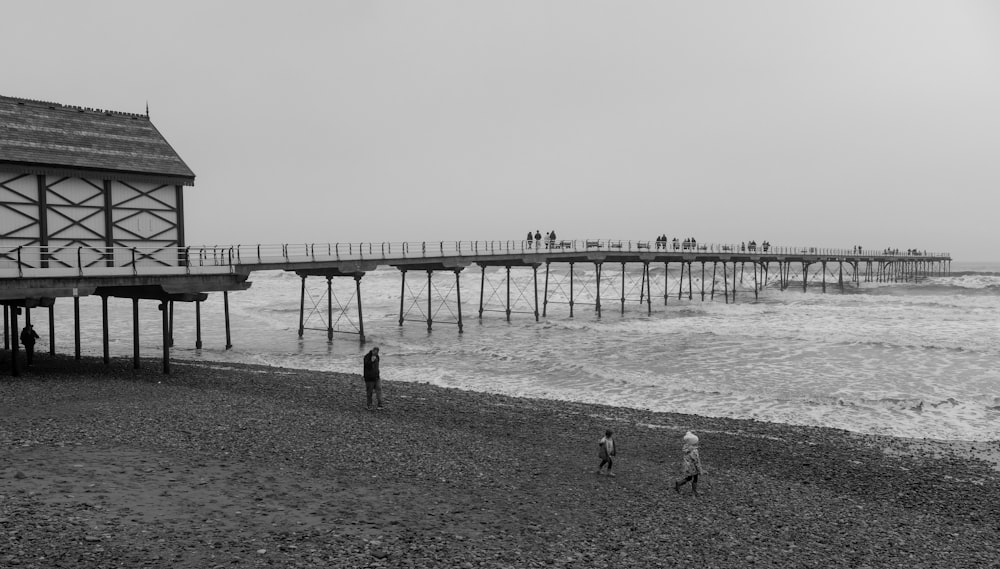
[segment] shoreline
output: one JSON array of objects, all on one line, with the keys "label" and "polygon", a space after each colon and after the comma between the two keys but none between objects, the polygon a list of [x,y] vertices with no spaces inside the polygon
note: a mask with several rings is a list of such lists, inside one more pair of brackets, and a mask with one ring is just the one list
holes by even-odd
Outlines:
[{"label": "shoreline", "polygon": [[[102,566],[112,559],[143,561],[157,567],[203,567],[206,563],[297,566],[640,567],[670,566],[695,559],[708,566],[983,566],[1000,557],[1000,483],[995,460],[999,444],[914,440],[750,420],[707,417],[541,399],[529,399],[399,381],[385,383],[386,411],[366,412],[361,376],[221,362],[174,362],[168,377],[150,360],[134,371],[130,361],[113,360],[107,370],[98,359],[44,358],[20,378],[0,377],[0,498],[0,535],[18,535],[0,561],[25,567]],[[680,438],[687,429],[699,433],[705,470],[700,497],[672,492],[680,458]],[[615,478],[596,475],[596,441],[607,427],[614,431],[619,447]],[[56,531],[68,533],[63,545],[53,545]]]}]

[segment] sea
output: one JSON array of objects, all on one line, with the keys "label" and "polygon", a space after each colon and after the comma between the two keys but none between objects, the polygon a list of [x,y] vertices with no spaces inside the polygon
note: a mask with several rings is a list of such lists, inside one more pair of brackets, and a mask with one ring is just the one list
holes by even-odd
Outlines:
[{"label": "sea", "polygon": [[[603,298],[598,316],[594,274],[576,273],[574,314],[565,300],[566,274],[549,274],[550,301],[536,322],[531,268],[512,268],[509,321],[505,268],[488,268],[484,276],[476,265],[456,275],[409,272],[404,283],[399,270],[387,267],[367,273],[360,281],[365,344],[360,341],[355,280],[334,277],[330,296],[324,277],[307,278],[303,315],[304,333],[299,335],[302,280],[294,274],[277,271],[254,272],[250,289],[228,294],[232,347],[227,350],[223,294],[214,292],[201,305],[201,346],[198,350],[194,303],[175,303],[172,359],[221,364],[242,363],[360,374],[364,352],[379,345],[387,398],[391,405],[392,382],[422,382],[467,390],[662,411],[837,428],[862,433],[934,439],[979,441],[1000,439],[1000,263],[953,262],[946,276],[926,276],[914,282],[850,283],[842,293],[836,285],[781,288],[773,283],[755,298],[752,289],[742,289],[734,303],[719,293],[702,301],[698,283],[691,300],[661,283],[651,302],[640,301],[641,273],[628,269],[615,295],[627,291],[624,311],[619,298]],[[131,300],[109,299],[112,357],[133,357]],[[140,349],[143,357],[158,358],[162,352],[161,315],[153,300],[140,302]],[[100,298],[81,298],[82,353],[101,356]],[[73,353],[72,304],[62,299],[55,306],[57,353]],[[40,358],[48,351],[48,315],[36,308],[32,319],[41,335]],[[543,274],[538,275],[539,301],[544,295]],[[273,381],[291,381],[278,373]],[[460,306],[463,327],[456,325]]]}]

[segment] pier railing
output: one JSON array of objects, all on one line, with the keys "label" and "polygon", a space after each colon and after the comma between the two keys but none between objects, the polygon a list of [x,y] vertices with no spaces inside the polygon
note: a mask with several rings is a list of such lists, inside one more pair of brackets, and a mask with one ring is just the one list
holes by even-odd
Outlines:
[{"label": "pier railing", "polygon": [[926,257],[938,260],[951,258],[948,253],[919,250],[836,248],[779,245],[749,246],[744,243],[659,242],[654,240],[629,240],[596,238],[569,240],[443,241],[403,242],[360,242],[232,245],[228,246],[208,245],[181,247],[163,247],[23,246],[0,248],[0,278],[31,277],[36,278],[85,276],[206,274],[235,272],[241,267],[311,262],[364,261],[390,262],[407,260],[521,255],[556,256],[567,253],[607,252],[612,253],[648,253],[694,255],[798,256],[824,258],[875,258],[888,261]]}]

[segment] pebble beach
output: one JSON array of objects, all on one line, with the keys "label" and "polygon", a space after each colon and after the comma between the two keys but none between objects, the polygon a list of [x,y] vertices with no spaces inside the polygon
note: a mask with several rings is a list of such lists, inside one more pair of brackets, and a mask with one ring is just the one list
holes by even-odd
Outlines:
[{"label": "pebble beach", "polygon": [[[367,412],[361,375],[209,362],[173,362],[170,376],[152,359],[135,371],[130,360],[99,361],[43,355],[19,377],[0,375],[0,567],[34,568],[409,567],[720,567],[1000,567],[1000,444],[917,440],[854,434],[848,431],[496,395],[400,381],[385,382],[386,410]],[[681,438],[688,429],[699,435],[704,474],[696,498],[687,485],[679,494],[672,488],[681,460]],[[607,428],[613,431],[618,448],[614,477],[597,475],[597,442]]]}]

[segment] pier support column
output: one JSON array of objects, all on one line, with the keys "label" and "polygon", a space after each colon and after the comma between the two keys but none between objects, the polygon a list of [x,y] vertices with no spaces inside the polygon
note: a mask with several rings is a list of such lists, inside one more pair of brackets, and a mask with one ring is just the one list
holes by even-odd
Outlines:
[{"label": "pier support column", "polygon": [[228,350],[233,347],[231,339],[230,316],[229,302],[228,295],[228,291],[223,291],[224,309],[225,330],[226,340],[225,349]]},{"label": "pier support column", "polygon": [[703,302],[705,299],[705,266],[706,262],[701,260],[701,301]]},{"label": "pier support column", "polygon": [[432,279],[433,271],[428,269],[427,271],[427,329],[429,333],[432,328]]},{"label": "pier support column", "polygon": [[510,272],[511,268],[509,265],[505,267],[506,269],[506,302],[505,307],[506,321],[510,322],[511,316],[510,293]]},{"label": "pier support column", "polygon": [[139,320],[139,298],[133,298],[133,363],[134,369],[140,369]]},{"label": "pier support column", "polygon": [[596,310],[598,318],[600,318],[602,313],[601,310],[600,287],[601,281],[601,276],[603,264],[595,261],[596,285],[596,293],[595,297],[596,305]]},{"label": "pier support column", "polygon": [[683,292],[684,272],[685,262],[681,260],[680,265],[680,272],[678,284],[678,300],[681,300]]},{"label": "pier support column", "polygon": [[[406,285],[406,269],[400,269],[401,273],[401,286],[400,303],[399,322],[399,326],[402,326],[404,321],[404,304]],[[480,314],[481,317],[481,311]]]},{"label": "pier support column", "polygon": [[549,272],[550,266],[550,262],[546,260],[545,271],[544,287],[543,296],[543,305],[542,316],[546,317],[547,312],[548,292]]},{"label": "pier support column", "polygon": [[692,273],[691,268],[691,261],[687,261],[688,269],[688,280],[689,288],[688,290],[689,294],[688,299],[691,300],[693,299]]},{"label": "pier support column", "polygon": [[574,262],[569,262],[570,268],[570,297],[569,301],[570,315],[571,319],[574,315],[573,311],[574,303]]},{"label": "pier support column", "polygon": [[355,274],[354,279],[356,283],[356,293],[357,301],[360,343],[365,344],[365,339],[363,319],[362,306],[361,286],[360,284],[362,276]]},{"label": "pier support column", "polygon": [[838,277],[840,291],[844,293],[843,272],[843,261],[838,261],[839,267],[839,279]]},{"label": "pier support column", "polygon": [[723,277],[725,303],[729,304],[728,276],[728,262],[722,261],[724,274]]},{"label": "pier support column", "polygon": [[3,331],[4,337],[4,350],[10,350],[10,319],[9,321],[10,313],[10,308],[8,305],[4,305],[3,311],[4,323],[4,327]]},{"label": "pier support column", "polygon": [[669,262],[665,262],[664,265],[664,304],[666,307],[669,294]]},{"label": "pier support column", "polygon": [[826,294],[826,274],[827,270],[826,261],[822,261],[821,263],[822,271],[822,292]]},{"label": "pier support column", "polygon": [[174,301],[169,301],[169,346],[172,347],[174,346],[174,317],[175,313],[174,311],[175,305]]},{"label": "pier support column", "polygon": [[621,271],[621,314],[624,315],[625,311],[625,283],[626,263],[622,261],[621,266],[622,270]]},{"label": "pier support column", "polygon": [[538,265],[532,265],[533,275],[534,302],[534,316],[537,323],[539,320],[538,298],[537,279],[537,273]]},{"label": "pier support column", "polygon": [[[461,294],[461,289],[460,274],[462,269],[455,269],[456,286],[458,330],[460,334],[463,333],[462,309]],[[358,296],[359,302],[359,308],[360,306],[360,292]],[[537,290],[536,292],[536,299],[537,297]]]},{"label": "pier support column", "polygon": [[196,341],[195,345],[196,349],[202,349],[203,343],[202,344],[201,323],[201,311],[200,306],[201,302],[196,300],[195,303],[196,331]]},{"label": "pier support column", "polygon": [[716,284],[717,261],[713,261],[713,277],[710,296],[710,300],[714,300],[714,296]]},{"label": "pier support column", "polygon": [[328,316],[327,320],[328,326],[327,330],[328,336],[328,341],[332,341],[333,337],[332,303],[332,276],[326,276],[327,284],[327,292]]},{"label": "pier support column", "polygon": [[481,265],[481,282],[480,291],[479,314],[479,319],[482,320],[484,309],[484,302],[485,280],[485,265]]},{"label": "pier support column", "polygon": [[304,334],[304,307],[305,303],[306,283],[306,276],[302,276],[301,279],[300,306],[300,315],[298,332],[298,336],[302,338]]},{"label": "pier support column", "polygon": [[733,261],[734,268],[733,271],[732,294],[733,292],[732,301],[734,305],[736,303],[737,281],[737,262]]},{"label": "pier support column", "polygon": [[651,282],[648,262],[644,262],[644,267],[645,281],[646,291],[647,313],[648,317],[652,313],[651,308]]},{"label": "pier support column", "polygon": [[808,274],[808,270],[809,264],[804,262],[802,264],[802,274],[803,288],[803,292],[807,292]]}]

